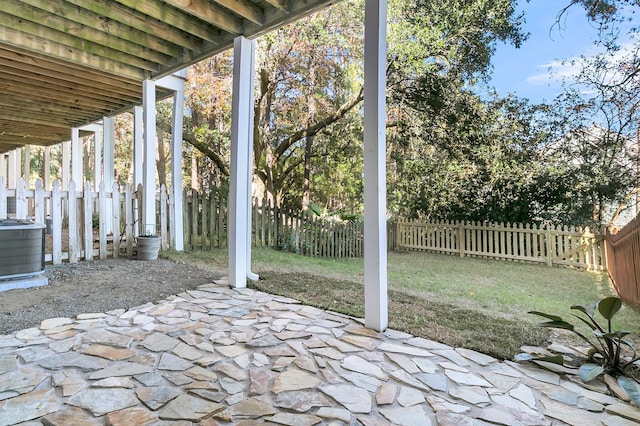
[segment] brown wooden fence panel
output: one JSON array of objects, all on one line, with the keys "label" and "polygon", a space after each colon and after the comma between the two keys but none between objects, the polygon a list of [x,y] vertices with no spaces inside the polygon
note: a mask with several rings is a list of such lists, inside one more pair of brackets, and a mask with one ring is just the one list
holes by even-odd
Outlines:
[{"label": "brown wooden fence panel", "polygon": [[625,303],[637,309],[640,309],[640,214],[623,228],[614,235],[607,233],[605,235],[606,259],[609,275],[618,294]]},{"label": "brown wooden fence panel", "polygon": [[436,221],[429,222],[401,219],[396,223],[395,248],[401,250],[412,250],[433,252],[456,255],[462,257],[467,256],[540,263],[544,263],[550,266],[561,265],[590,270],[605,270],[606,266],[603,243],[603,236],[594,234],[587,228],[571,229],[544,225]]}]

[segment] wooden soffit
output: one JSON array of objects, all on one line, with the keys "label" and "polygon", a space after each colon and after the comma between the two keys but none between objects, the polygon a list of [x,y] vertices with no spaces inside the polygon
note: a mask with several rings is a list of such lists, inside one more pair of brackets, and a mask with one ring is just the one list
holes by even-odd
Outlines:
[{"label": "wooden soffit", "polygon": [[[332,0],[1,0],[0,15],[0,153],[28,144],[47,145],[69,140],[71,127],[79,127],[125,110],[142,103],[142,82],[146,79],[157,79],[232,47],[234,38],[240,35],[253,38],[330,4]],[[170,95],[159,88],[158,97]]]}]

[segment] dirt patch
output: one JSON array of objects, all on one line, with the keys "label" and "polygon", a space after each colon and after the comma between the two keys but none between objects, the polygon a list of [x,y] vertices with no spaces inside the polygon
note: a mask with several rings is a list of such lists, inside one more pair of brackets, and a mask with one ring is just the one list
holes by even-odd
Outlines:
[{"label": "dirt patch", "polygon": [[74,317],[81,313],[103,312],[121,308],[127,309],[149,302],[155,302],[167,297],[212,281],[222,276],[224,271],[203,270],[197,267],[164,259],[149,262],[119,258],[73,264],[47,265],[45,273],[49,280],[48,286],[12,290],[0,292],[0,334],[6,334],[38,325],[44,319],[56,317]]}]

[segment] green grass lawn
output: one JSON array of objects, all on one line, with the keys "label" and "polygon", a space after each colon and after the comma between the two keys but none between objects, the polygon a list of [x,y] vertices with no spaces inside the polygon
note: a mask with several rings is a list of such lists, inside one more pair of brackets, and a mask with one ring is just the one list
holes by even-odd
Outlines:
[{"label": "green grass lawn", "polygon": [[[455,346],[462,346],[503,358],[510,358],[519,351],[519,346],[541,344],[548,336],[547,331],[533,326],[540,319],[527,313],[530,309],[562,316],[571,321],[571,305],[590,303],[614,294],[606,274],[584,272],[568,269],[503,261],[414,252],[394,253],[388,256],[389,315],[390,327]],[[267,249],[254,249],[252,258],[253,270],[261,275],[261,280],[253,285],[257,289],[298,299],[304,303],[361,317],[363,316],[363,259],[333,260],[303,257],[294,254]],[[209,252],[167,253],[168,258],[195,264],[201,267],[223,271],[227,269],[227,250]],[[628,330],[636,334],[640,332],[640,314],[630,309],[626,309],[615,318],[615,328]]]}]

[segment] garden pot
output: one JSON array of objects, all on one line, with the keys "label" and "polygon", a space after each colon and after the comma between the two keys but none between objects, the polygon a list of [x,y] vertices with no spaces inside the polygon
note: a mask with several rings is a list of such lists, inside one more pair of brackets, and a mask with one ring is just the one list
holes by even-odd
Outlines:
[{"label": "garden pot", "polygon": [[137,240],[137,260],[155,260],[157,259],[161,241],[159,236],[138,236],[136,242]]}]

